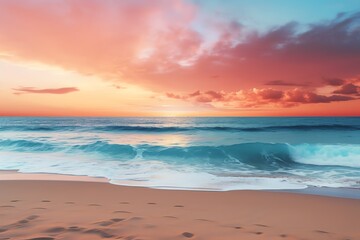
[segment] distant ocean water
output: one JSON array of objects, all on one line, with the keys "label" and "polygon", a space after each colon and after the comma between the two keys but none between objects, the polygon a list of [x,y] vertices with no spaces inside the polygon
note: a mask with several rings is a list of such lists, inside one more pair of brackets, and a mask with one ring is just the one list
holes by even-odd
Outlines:
[{"label": "distant ocean water", "polygon": [[201,189],[222,190],[245,189],[300,189],[308,186],[360,188],[360,118],[353,117],[315,118],[238,118],[234,117],[224,118],[32,118],[2,117],[0,121],[0,170],[18,169],[22,172],[33,172],[56,173],[105,177],[115,184],[141,186],[171,189]]}]

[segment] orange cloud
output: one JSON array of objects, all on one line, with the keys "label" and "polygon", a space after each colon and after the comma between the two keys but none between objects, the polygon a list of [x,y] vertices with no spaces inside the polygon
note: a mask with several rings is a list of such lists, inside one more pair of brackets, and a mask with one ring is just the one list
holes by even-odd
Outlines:
[{"label": "orange cloud", "polygon": [[307,90],[296,88],[288,90],[278,90],[270,88],[264,88],[262,89],[255,88],[248,90],[242,90],[235,92],[211,91],[202,92],[197,90],[196,95],[192,94],[182,95],[171,93],[166,94],[168,98],[180,99],[197,103],[216,104],[221,103],[220,108],[225,107],[237,108],[244,107],[254,108],[266,105],[273,105],[284,107],[293,107],[301,104],[322,103],[349,101],[359,99],[354,97],[341,95],[323,95]]}]

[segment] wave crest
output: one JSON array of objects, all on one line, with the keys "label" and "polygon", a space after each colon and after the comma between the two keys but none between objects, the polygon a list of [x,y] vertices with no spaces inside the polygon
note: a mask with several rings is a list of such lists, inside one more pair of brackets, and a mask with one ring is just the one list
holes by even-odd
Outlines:
[{"label": "wave crest", "polygon": [[0,150],[27,152],[40,152],[49,151],[56,152],[61,151],[69,153],[98,154],[115,160],[124,161],[136,159],[139,160],[158,160],[171,163],[177,163],[190,165],[199,164],[209,164],[215,166],[232,168],[241,167],[244,165],[251,168],[264,170],[291,169],[307,165],[318,166],[334,166],[360,168],[360,148],[356,145],[336,145],[304,144],[292,145],[284,143],[263,143],[259,142],[249,143],[245,143],[223,146],[193,146],[183,147],[173,146],[139,145],[134,146],[130,145],[110,143],[105,141],[98,141],[86,144],[78,145],[56,145],[44,142],[23,140],[0,140]]},{"label": "wave crest", "polygon": [[45,143],[36,141],[20,140],[0,140],[0,149],[10,150],[19,151],[41,151],[39,152],[46,151],[54,151],[58,149],[53,145],[49,143]]}]

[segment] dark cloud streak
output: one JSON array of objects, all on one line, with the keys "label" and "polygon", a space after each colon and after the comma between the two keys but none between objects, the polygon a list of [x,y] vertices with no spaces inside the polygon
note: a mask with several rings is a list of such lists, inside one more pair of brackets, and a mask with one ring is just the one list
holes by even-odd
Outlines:
[{"label": "dark cloud streak", "polygon": [[288,82],[281,80],[271,80],[273,81],[269,81],[264,84],[264,85],[273,86],[306,86],[309,84],[303,83],[294,83]]},{"label": "dark cloud streak", "polygon": [[39,89],[32,87],[20,87],[18,88],[13,88],[15,94],[19,95],[20,94],[31,94],[29,93],[38,94],[65,94],[73,92],[79,91],[79,89],[75,87],[54,88],[50,89]]},{"label": "dark cloud streak", "polygon": [[326,78],[328,79],[324,79],[324,83],[325,85],[336,86],[340,86],[344,84],[345,82],[345,80],[338,78]]}]

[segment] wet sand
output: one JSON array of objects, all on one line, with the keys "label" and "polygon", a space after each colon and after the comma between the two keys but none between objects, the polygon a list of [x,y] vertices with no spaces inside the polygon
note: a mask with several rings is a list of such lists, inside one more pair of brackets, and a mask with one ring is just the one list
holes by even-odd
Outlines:
[{"label": "wet sand", "polygon": [[79,182],[73,177],[66,180],[56,175],[52,180],[47,180],[49,176],[34,180],[34,176],[25,174],[14,174],[24,176],[17,179],[9,176],[13,173],[9,172],[7,177],[2,176],[0,182],[0,239],[32,239],[40,240],[63,239],[124,239],[128,240],[143,239],[165,240],[174,239],[230,240],[249,239],[313,239],[317,240],[326,239],[350,240],[360,239],[360,200],[298,194],[294,193],[253,191],[240,191],[218,192],[163,190],[119,186],[106,183],[104,179],[78,178]]}]

